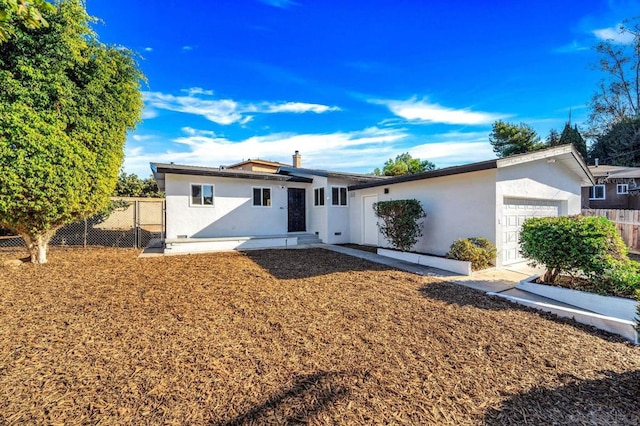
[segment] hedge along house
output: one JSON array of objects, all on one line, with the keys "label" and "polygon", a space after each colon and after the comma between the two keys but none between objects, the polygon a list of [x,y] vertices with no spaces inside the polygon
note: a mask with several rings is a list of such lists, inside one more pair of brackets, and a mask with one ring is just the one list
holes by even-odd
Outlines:
[{"label": "hedge along house", "polygon": [[214,168],[152,163],[151,167],[160,189],[166,192],[166,252],[189,252],[222,249],[287,246],[310,241],[308,235],[317,237],[317,241],[331,244],[350,243],[389,247],[378,230],[372,203],[385,200],[415,198],[421,202],[427,214],[423,230],[424,235],[414,247],[415,251],[444,256],[455,239],[470,237],[484,237],[495,243],[498,249],[498,267],[520,261],[518,238],[519,228],[526,217],[579,214],[581,187],[594,185],[593,178],[582,158],[572,146],[565,145],[531,153],[411,175],[389,178],[302,168],[294,154],[294,166],[280,166],[275,173],[266,173]]},{"label": "hedge along house", "polygon": [[160,189],[166,191],[165,252],[193,252],[226,249],[289,246],[301,243],[322,242],[333,244],[350,242],[348,186],[360,183],[375,182],[385,178],[374,176],[300,168],[300,156],[298,152],[292,157],[294,166],[280,166],[275,173],[169,164],[152,163],[151,168]]},{"label": "hedge along house", "polygon": [[519,252],[519,229],[526,218],[540,216],[553,216],[581,214],[581,186],[593,186],[593,178],[580,154],[570,144],[530,153],[466,165],[447,168],[417,174],[394,177],[382,182],[363,183],[351,186],[350,227],[351,242],[385,247],[389,246],[377,229],[377,220],[373,212],[373,204],[379,201],[415,198],[421,202],[428,217],[424,221],[423,236],[414,247],[414,251],[443,256],[457,238],[484,237],[495,243],[498,251],[497,267],[524,261]]}]

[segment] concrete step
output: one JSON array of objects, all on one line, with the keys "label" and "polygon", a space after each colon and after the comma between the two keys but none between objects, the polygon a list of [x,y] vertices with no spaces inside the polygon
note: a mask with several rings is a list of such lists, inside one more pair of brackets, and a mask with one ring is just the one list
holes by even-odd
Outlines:
[{"label": "concrete step", "polygon": [[298,234],[300,235],[296,235],[296,236],[298,240],[298,245],[315,244],[321,244],[322,242],[318,237],[317,235],[313,234]]}]

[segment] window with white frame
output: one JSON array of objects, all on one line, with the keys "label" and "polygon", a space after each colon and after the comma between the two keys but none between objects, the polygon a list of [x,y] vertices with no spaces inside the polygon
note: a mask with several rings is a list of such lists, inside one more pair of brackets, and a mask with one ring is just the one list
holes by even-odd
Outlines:
[{"label": "window with white frame", "polygon": [[617,184],[617,194],[627,194],[629,193],[628,186],[630,185],[626,184]]},{"label": "window with white frame", "polygon": [[191,192],[190,205],[195,206],[214,206],[214,185],[206,184],[191,184]]},{"label": "window with white frame", "polygon": [[345,187],[339,187],[336,186],[332,187],[332,205],[337,206],[347,206],[347,188]]},{"label": "window with white frame", "polygon": [[592,200],[604,200],[605,198],[605,185],[597,185],[590,187],[589,194],[589,199]]},{"label": "window with white frame", "polygon": [[314,206],[324,206],[325,204],[325,189],[324,187],[320,187],[318,188],[314,188]]},{"label": "window with white frame", "polygon": [[253,206],[270,207],[271,205],[271,188],[267,187],[253,187]]}]

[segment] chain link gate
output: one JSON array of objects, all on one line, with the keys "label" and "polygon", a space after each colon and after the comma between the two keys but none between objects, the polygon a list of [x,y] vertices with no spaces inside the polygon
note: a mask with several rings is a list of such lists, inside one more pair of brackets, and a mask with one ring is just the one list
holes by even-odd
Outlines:
[{"label": "chain link gate", "polygon": [[[98,215],[65,226],[59,229],[51,240],[50,246],[75,247],[84,247],[95,246],[129,248],[143,248],[164,238],[164,213],[165,203],[164,199],[118,197],[111,199],[119,205],[108,215]],[[0,251],[21,251],[25,249],[25,244],[21,237],[13,235],[6,230],[0,229]]]}]

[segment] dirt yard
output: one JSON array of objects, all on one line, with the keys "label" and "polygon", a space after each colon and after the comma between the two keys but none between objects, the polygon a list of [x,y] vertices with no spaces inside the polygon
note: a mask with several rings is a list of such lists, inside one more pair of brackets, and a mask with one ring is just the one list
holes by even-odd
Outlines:
[{"label": "dirt yard", "polygon": [[116,249],[52,250],[49,264],[0,268],[0,424],[357,424],[640,424],[640,349],[602,332],[522,308],[462,287],[413,275],[321,249],[261,251],[137,259],[137,251]]}]

